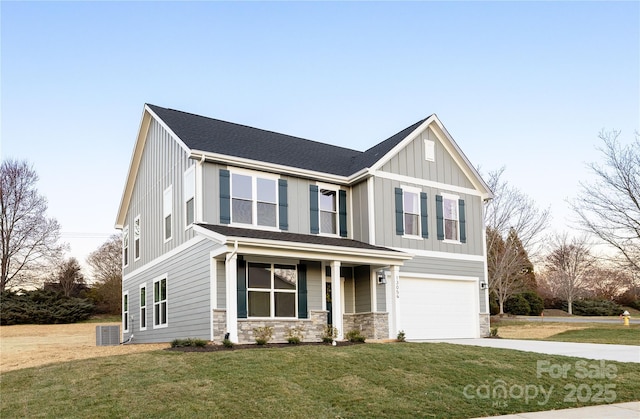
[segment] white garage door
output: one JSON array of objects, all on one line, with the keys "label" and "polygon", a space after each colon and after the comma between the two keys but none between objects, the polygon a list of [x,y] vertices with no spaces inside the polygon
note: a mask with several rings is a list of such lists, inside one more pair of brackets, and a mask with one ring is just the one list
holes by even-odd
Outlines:
[{"label": "white garage door", "polygon": [[474,338],[479,337],[479,318],[477,282],[462,280],[448,280],[400,277],[400,329],[404,330],[407,340],[418,339]]}]

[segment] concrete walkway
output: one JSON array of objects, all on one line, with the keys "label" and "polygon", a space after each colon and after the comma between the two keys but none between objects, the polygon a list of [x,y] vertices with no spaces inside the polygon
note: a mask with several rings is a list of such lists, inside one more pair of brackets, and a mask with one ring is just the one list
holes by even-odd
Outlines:
[{"label": "concrete walkway", "polygon": [[495,416],[491,418],[503,418],[516,419],[520,418],[533,419],[548,419],[552,418],[573,419],[622,419],[631,418],[636,419],[640,418],[640,402],[630,402],[607,405],[602,405],[568,409],[557,410],[538,412],[526,413],[522,413],[500,416]]},{"label": "concrete walkway", "polygon": [[425,342],[442,342],[456,344],[477,346],[509,349],[547,354],[568,356],[598,360],[600,359],[621,362],[633,362],[640,363],[640,346],[626,345],[561,342],[527,340],[499,339],[482,338],[478,339],[459,339],[422,341]]}]

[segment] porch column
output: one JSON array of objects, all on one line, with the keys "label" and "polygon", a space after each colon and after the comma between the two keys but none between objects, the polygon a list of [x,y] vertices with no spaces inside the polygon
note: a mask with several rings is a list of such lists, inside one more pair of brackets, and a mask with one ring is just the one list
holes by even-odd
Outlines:
[{"label": "porch column", "polygon": [[399,271],[399,266],[395,265],[390,266],[391,275],[391,279],[388,283],[387,294],[387,304],[391,303],[387,308],[389,315],[389,339],[397,338],[397,334],[400,329],[400,314],[399,310],[400,306],[400,294]]},{"label": "porch column", "polygon": [[343,321],[342,300],[341,290],[340,269],[341,264],[340,261],[334,261],[330,263],[331,269],[332,314],[332,319],[333,325],[338,330],[336,339],[340,340],[344,339]]},{"label": "porch column", "polygon": [[233,342],[238,343],[237,312],[237,254],[234,250],[233,252],[227,253],[225,263],[226,289],[226,323],[227,331],[229,334],[229,339]]}]

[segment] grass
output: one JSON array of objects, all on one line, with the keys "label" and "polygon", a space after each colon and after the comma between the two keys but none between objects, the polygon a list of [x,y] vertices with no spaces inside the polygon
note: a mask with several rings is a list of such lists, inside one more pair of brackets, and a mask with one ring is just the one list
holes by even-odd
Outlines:
[{"label": "grass", "polygon": [[622,325],[607,325],[605,326],[598,326],[577,330],[570,330],[556,334],[545,339],[546,340],[569,342],[577,342],[600,343],[630,345],[640,345],[640,325],[620,326]]},{"label": "grass", "polygon": [[[571,369],[566,378],[553,378],[547,372],[537,377],[537,361],[574,366],[579,359],[498,349],[433,343],[425,344],[404,343],[400,344],[367,344],[343,347],[321,346],[294,346],[278,349],[259,349],[201,353],[161,351],[92,359],[14,371],[0,375],[1,392],[0,417],[157,417],[345,417],[400,417],[463,418],[566,408],[606,402],[593,397],[607,384],[609,390],[607,402],[635,401],[640,393],[640,364],[606,362],[607,368],[615,367],[615,375],[608,378],[576,378]],[[581,400],[569,401],[571,386],[582,387]],[[546,402],[541,392],[525,401],[522,391],[531,395],[541,387],[551,395]],[[505,398],[493,392],[501,386],[512,392]],[[589,365],[600,366],[599,362],[591,361]]]}]

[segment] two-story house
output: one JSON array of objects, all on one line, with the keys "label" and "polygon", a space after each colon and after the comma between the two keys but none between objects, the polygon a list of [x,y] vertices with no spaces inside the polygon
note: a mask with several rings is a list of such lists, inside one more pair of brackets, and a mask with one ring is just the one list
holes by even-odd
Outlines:
[{"label": "two-story house", "polygon": [[486,255],[483,203],[492,197],[491,191],[434,114],[362,152],[156,106],[145,105],[115,226],[123,232],[123,338],[134,335],[133,342],[160,342],[189,337],[221,341],[227,332],[233,342],[254,342],[253,328],[272,325],[276,341],[283,341],[289,328],[303,326],[305,341],[319,341],[327,323],[337,327],[339,340],[350,330],[358,329],[369,339],[395,338],[401,329],[408,339],[474,338],[487,334],[489,326]]}]

